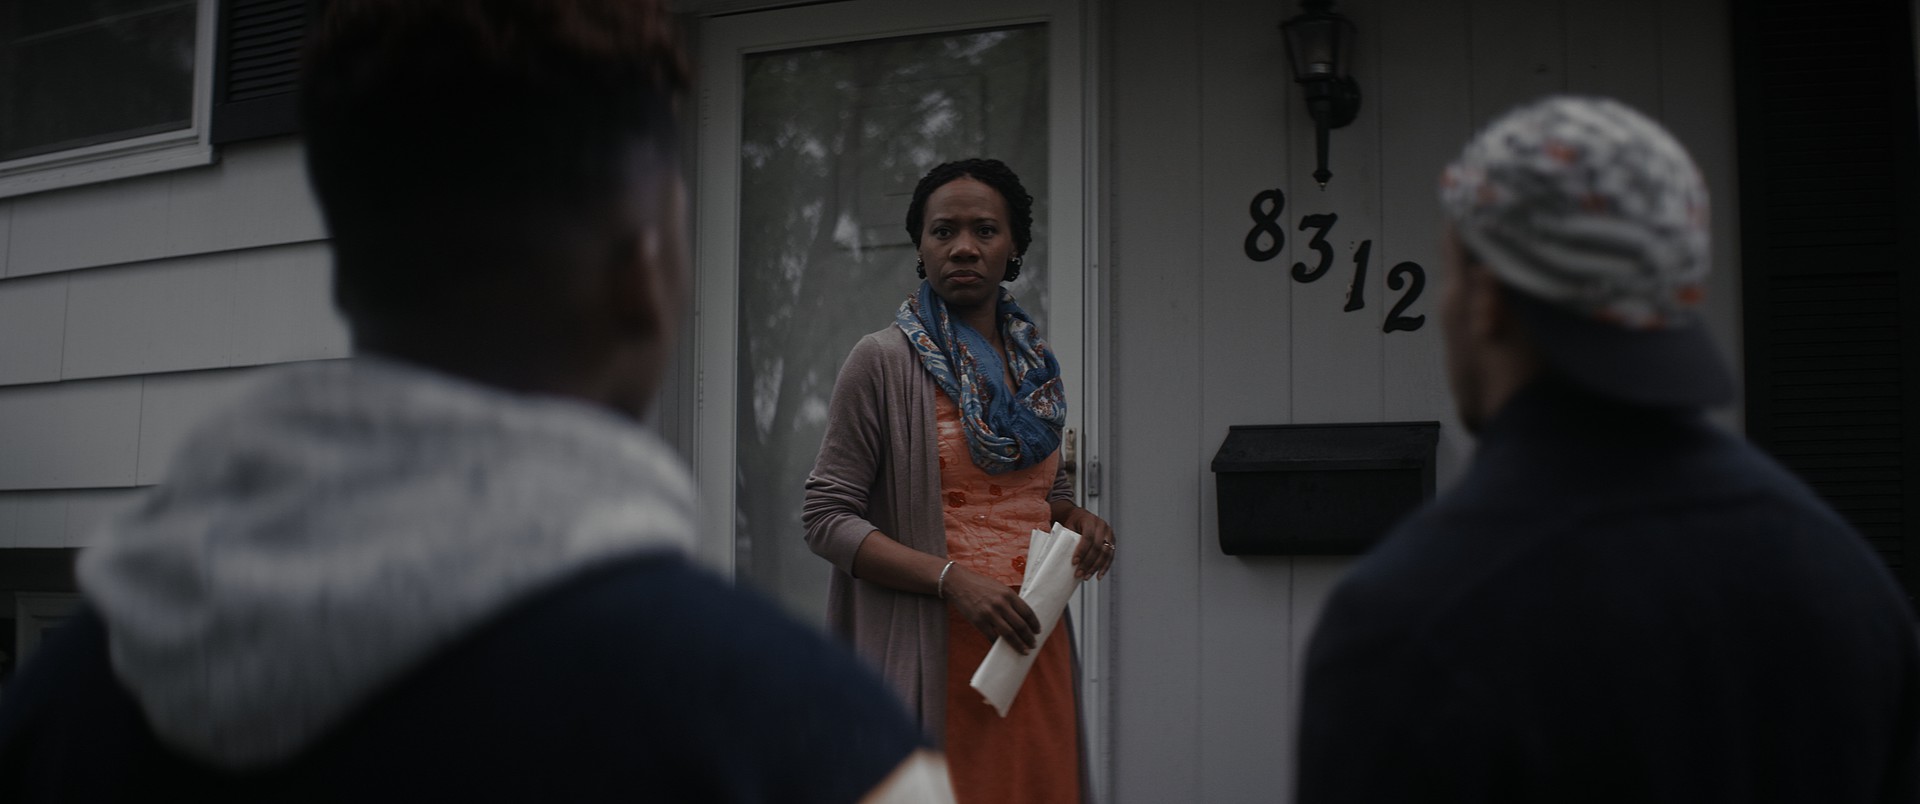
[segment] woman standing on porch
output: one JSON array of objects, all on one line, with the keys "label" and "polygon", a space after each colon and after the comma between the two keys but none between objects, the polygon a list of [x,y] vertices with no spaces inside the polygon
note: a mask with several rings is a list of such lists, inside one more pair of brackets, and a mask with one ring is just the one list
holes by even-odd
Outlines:
[{"label": "woman standing on porch", "polygon": [[1032,199],[1013,172],[999,161],[974,159],[938,165],[919,182],[907,212],[906,227],[917,249],[920,284],[888,327],[859,340],[836,379],[825,436],[806,490],[803,515],[809,547],[835,565],[828,601],[831,625],[878,667],[932,736],[943,739],[959,801],[1069,801],[1081,798],[1083,764],[1070,640],[1049,638],[1004,720],[968,684],[973,672],[998,637],[1030,652],[1042,625],[1018,594],[1030,531],[1059,523],[1084,535],[1074,559],[1080,578],[1103,577],[1116,555],[1112,531],[1104,520],[1077,506],[1057,455],[1067,408],[1058,364],[1031,319],[1000,284],[1018,278],[1031,237]]}]

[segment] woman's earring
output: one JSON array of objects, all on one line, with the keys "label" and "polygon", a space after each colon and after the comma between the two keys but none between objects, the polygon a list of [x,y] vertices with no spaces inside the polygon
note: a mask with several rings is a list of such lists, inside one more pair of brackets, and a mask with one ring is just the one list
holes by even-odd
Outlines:
[{"label": "woman's earring", "polygon": [[919,278],[924,279],[926,278],[926,273],[923,258],[916,258],[916,273]]},{"label": "woman's earring", "polygon": [[1023,258],[1017,254],[1009,260],[1008,269],[1003,281],[1014,281],[1019,277],[1023,262]]}]

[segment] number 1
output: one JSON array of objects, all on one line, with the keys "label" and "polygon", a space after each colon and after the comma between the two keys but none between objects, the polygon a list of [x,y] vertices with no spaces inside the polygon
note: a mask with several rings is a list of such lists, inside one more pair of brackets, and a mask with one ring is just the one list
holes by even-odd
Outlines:
[{"label": "number 1", "polygon": [[1349,312],[1361,310],[1365,307],[1364,293],[1371,247],[1371,240],[1365,240],[1360,245],[1354,257],[1355,271],[1353,278],[1348,290],[1348,299],[1343,311]]}]

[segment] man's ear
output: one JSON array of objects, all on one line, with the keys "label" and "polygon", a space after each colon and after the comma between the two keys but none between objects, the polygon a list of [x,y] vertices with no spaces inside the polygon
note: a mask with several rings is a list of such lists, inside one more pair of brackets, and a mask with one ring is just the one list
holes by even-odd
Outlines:
[{"label": "man's ear", "polygon": [[1474,330],[1473,336],[1482,348],[1499,357],[1499,362],[1522,382],[1539,371],[1541,358],[1534,337],[1522,317],[1515,293],[1497,279],[1483,264],[1476,272],[1479,276],[1474,303],[1477,314],[1470,325]]},{"label": "man's ear", "polygon": [[688,276],[686,232],[686,192],[683,180],[650,144],[636,143],[620,159],[621,182],[597,220],[603,239],[600,286],[606,297],[598,301],[610,325],[622,339],[670,339],[679,326],[687,302]]},{"label": "man's ear", "polygon": [[1512,302],[1505,288],[1485,264],[1475,264],[1469,273],[1470,310],[1474,311],[1470,324],[1477,340],[1483,343],[1501,345],[1525,342],[1525,333]]},{"label": "man's ear", "polygon": [[615,325],[621,332],[632,335],[660,337],[675,325],[670,306],[678,304],[679,278],[673,275],[684,270],[676,261],[675,251],[667,245],[659,225],[650,221],[630,230],[617,240],[608,251],[604,267],[607,296],[605,302]]}]

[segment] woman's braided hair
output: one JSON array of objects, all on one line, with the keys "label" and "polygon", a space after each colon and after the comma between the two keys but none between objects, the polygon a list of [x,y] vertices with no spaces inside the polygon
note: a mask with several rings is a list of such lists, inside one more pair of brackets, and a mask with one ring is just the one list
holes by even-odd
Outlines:
[{"label": "woman's braided hair", "polygon": [[[968,159],[944,163],[933,168],[919,182],[914,191],[904,224],[916,249],[920,244],[926,204],[932,192],[958,178],[967,177],[980,181],[997,191],[1006,203],[1010,219],[1008,223],[1014,240],[1016,258],[1024,256],[1032,240],[1032,214],[1033,198],[1022,185],[1017,175],[1004,163],[995,159]],[[1010,261],[1004,281],[1013,281],[1020,275],[1022,264]]]}]

